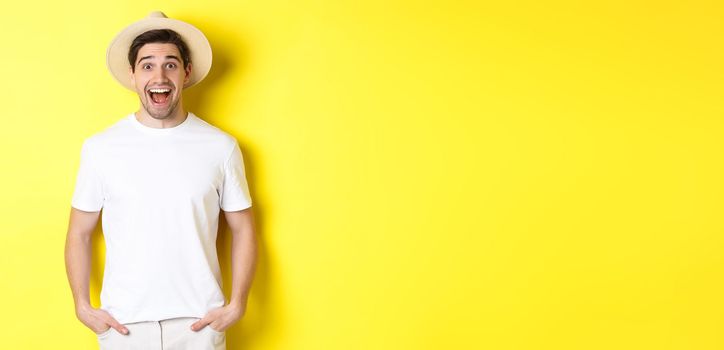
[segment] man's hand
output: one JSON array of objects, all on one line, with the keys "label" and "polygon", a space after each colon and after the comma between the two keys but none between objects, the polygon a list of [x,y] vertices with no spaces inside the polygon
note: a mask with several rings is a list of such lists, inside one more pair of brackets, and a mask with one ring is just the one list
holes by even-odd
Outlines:
[{"label": "man's hand", "polygon": [[242,305],[229,304],[222,307],[211,310],[201,319],[190,326],[193,331],[198,331],[207,326],[218,332],[223,332],[239,320],[244,315],[246,306]]},{"label": "man's hand", "polygon": [[113,328],[121,334],[128,334],[128,329],[121,324],[116,320],[106,311],[100,308],[96,309],[91,306],[85,306],[76,310],[76,315],[80,321],[97,334],[103,333],[110,328]]}]

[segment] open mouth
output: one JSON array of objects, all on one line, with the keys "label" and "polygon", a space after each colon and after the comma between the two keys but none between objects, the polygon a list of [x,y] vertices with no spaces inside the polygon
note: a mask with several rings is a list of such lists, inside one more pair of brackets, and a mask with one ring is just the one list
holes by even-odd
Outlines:
[{"label": "open mouth", "polygon": [[171,93],[171,89],[167,88],[152,88],[147,91],[150,98],[154,105],[165,105],[168,101]]}]

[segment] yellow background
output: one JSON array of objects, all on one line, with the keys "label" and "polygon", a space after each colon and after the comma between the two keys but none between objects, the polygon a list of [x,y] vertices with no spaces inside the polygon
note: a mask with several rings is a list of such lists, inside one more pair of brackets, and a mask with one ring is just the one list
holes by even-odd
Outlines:
[{"label": "yellow background", "polygon": [[[237,137],[245,156],[260,234],[260,261],[245,318],[227,332],[230,349],[724,349],[723,175],[722,68],[724,61],[724,7],[716,1],[495,1],[137,1],[17,2],[6,3],[0,17],[1,124],[0,339],[2,349],[93,349],[96,336],[76,319],[62,255],[81,141],[138,108],[137,97],[117,84],[105,70],[105,47],[120,29],[156,9],[194,24],[208,35],[216,58],[209,79],[187,91],[187,108]],[[101,235],[94,245],[93,302],[98,307],[103,245]],[[228,231],[218,245],[229,249]]]}]

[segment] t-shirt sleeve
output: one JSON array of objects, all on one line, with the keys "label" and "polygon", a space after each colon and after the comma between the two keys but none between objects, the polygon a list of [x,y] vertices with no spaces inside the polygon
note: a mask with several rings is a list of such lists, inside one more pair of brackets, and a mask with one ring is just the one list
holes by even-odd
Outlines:
[{"label": "t-shirt sleeve", "polygon": [[92,150],[87,140],[83,144],[81,151],[80,164],[77,174],[74,192],[71,202],[71,206],[82,211],[95,212],[100,211],[103,206],[104,199],[102,181],[99,173],[97,170],[97,163]]},{"label": "t-shirt sleeve", "polygon": [[235,140],[233,149],[228,159],[226,160],[224,168],[224,177],[222,193],[220,200],[220,206],[223,211],[239,211],[250,207],[252,202],[245,174],[245,170],[243,162],[243,157],[237,142]]}]

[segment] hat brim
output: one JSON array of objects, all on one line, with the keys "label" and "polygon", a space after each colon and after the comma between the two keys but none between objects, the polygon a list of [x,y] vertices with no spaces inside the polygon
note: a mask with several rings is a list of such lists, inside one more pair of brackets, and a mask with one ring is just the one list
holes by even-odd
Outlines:
[{"label": "hat brim", "polygon": [[106,64],[110,72],[119,83],[130,90],[135,91],[135,87],[131,80],[129,73],[130,64],[128,60],[128,53],[133,40],[139,35],[149,30],[162,29],[170,29],[178,33],[189,48],[192,66],[191,75],[188,82],[184,84],[184,89],[193,86],[205,78],[210,69],[212,61],[212,54],[210,45],[207,39],[199,29],[185,22],[169,18],[145,18],[126,27],[112,40],[107,50]]}]

